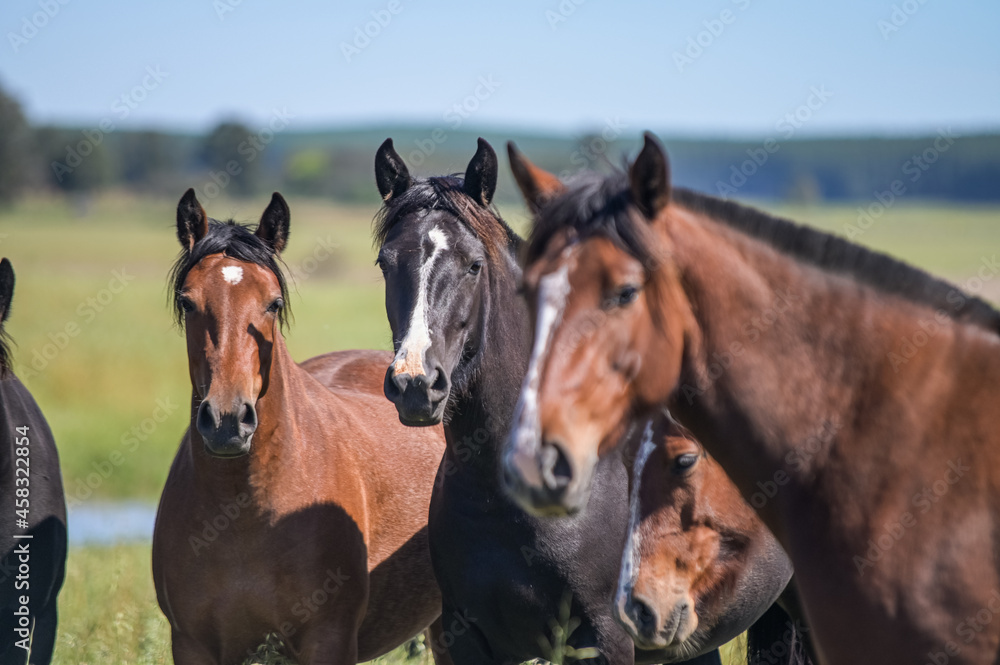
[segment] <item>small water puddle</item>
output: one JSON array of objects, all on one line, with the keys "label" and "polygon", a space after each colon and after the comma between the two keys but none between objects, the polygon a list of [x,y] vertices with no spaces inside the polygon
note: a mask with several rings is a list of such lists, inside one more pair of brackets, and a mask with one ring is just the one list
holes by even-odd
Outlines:
[{"label": "small water puddle", "polygon": [[101,545],[110,545],[134,542],[151,542],[157,506],[153,504],[135,501],[89,501],[69,509],[67,518],[68,526],[68,538],[70,546]]}]

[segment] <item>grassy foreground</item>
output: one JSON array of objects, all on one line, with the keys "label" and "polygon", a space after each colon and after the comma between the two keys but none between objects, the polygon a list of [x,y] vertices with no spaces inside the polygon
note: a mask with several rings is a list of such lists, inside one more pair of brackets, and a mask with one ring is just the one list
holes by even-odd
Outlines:
[{"label": "grassy foreground", "polygon": [[[169,626],[156,603],[150,568],[151,548],[146,545],[124,545],[105,548],[74,548],[70,551],[66,581],[59,599],[60,621],[53,665],[170,665],[171,659]],[[405,645],[373,662],[388,665],[433,665],[428,651],[410,659]],[[270,649],[262,648],[256,657],[248,659],[244,665],[284,665],[290,663]]]},{"label": "grassy foreground", "polygon": [[[72,548],[69,555],[66,581],[59,599],[60,623],[53,665],[167,665],[171,664],[169,627],[156,602],[150,570],[151,548],[146,545],[124,545],[107,548]],[[382,665],[434,665],[428,649],[412,657],[405,645],[372,662]],[[292,665],[272,649],[262,648],[256,657],[248,659],[244,665]],[[743,653],[738,639],[724,649],[724,661],[736,665]]]}]

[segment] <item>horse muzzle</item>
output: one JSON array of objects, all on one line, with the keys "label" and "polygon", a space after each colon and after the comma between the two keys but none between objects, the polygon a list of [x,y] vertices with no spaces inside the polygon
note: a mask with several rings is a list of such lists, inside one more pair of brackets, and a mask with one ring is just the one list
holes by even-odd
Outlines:
[{"label": "horse muzzle", "polygon": [[225,458],[239,457],[249,453],[253,436],[258,424],[257,416],[254,406],[249,403],[241,403],[233,412],[221,413],[210,400],[205,399],[199,407],[196,419],[196,427],[203,440],[206,452],[214,457]]},{"label": "horse muzzle", "polygon": [[442,420],[450,390],[450,379],[441,366],[435,366],[431,371],[430,375],[422,374],[415,376],[406,373],[396,374],[393,365],[387,370],[384,382],[384,394],[396,407],[400,422],[407,426],[433,426],[439,424]]}]

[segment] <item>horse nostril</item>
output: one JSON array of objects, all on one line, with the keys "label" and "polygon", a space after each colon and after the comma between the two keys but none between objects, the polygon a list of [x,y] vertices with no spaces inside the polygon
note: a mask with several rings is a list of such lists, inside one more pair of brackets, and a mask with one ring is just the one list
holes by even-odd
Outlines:
[{"label": "horse nostril", "polygon": [[395,403],[401,395],[405,388],[405,381],[402,376],[395,374],[393,366],[390,366],[386,373],[383,389],[386,398]]},{"label": "horse nostril", "polygon": [[638,598],[632,597],[629,604],[630,614],[638,632],[642,635],[651,635],[656,632],[657,622],[656,614],[646,602]]},{"label": "horse nostril", "polygon": [[430,386],[430,390],[440,393],[447,393],[450,389],[448,377],[441,367],[435,367]]},{"label": "horse nostril", "polygon": [[557,490],[565,488],[571,483],[573,478],[572,467],[561,445],[553,442],[546,442],[541,445],[540,458],[540,464],[543,480],[550,490]]},{"label": "horse nostril", "polygon": [[207,436],[218,429],[220,425],[220,419],[217,412],[208,400],[204,400],[199,407],[197,415],[196,425],[198,430],[203,436]]},{"label": "horse nostril", "polygon": [[244,403],[240,411],[240,417],[239,422],[241,434],[246,435],[253,434],[256,429],[258,424],[257,415],[254,406],[248,403]]}]

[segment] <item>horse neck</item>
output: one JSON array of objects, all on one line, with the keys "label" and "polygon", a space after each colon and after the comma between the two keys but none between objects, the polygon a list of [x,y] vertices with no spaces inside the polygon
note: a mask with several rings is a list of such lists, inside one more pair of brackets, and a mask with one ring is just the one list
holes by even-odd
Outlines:
[{"label": "horse neck", "polygon": [[453,397],[449,409],[452,415],[445,428],[449,454],[454,464],[475,476],[478,483],[497,483],[500,444],[506,438],[526,367],[529,353],[528,316],[527,307],[517,293],[520,270],[513,258],[517,251],[514,246],[501,262],[490,265],[490,278],[479,326],[476,352],[461,371],[467,378],[463,386]]},{"label": "horse neck", "polygon": [[[746,498],[759,490],[759,485],[783,471],[792,482],[809,482],[830,459],[835,447],[847,445],[835,457],[861,458],[892,454],[885,441],[875,442],[864,424],[905,416],[913,406],[898,401],[951,361],[961,326],[915,303],[880,295],[846,275],[838,275],[801,262],[719,222],[681,210],[667,230],[693,324],[687,332],[681,376],[672,406],[727,469],[742,469],[733,476]],[[902,340],[931,327],[934,331],[916,358],[900,366],[892,366],[892,354],[898,352]]]}]

